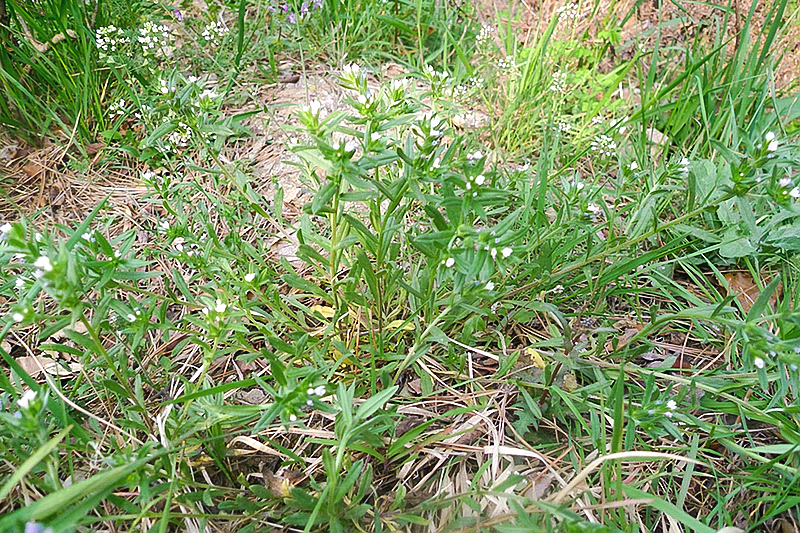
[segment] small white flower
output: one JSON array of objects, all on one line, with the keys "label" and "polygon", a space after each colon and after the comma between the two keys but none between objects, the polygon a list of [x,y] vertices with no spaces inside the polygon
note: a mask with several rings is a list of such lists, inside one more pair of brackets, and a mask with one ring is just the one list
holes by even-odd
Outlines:
[{"label": "small white flower", "polygon": [[497,249],[495,248],[491,248],[490,253],[491,257],[494,258],[496,257],[497,253]]},{"label": "small white flower", "polygon": [[370,137],[371,141],[375,142],[379,141],[382,137],[382,135],[378,132],[373,132]]},{"label": "small white flower", "polygon": [[669,411],[665,413],[665,416],[668,418],[672,418],[673,414],[671,411]]},{"label": "small white flower", "polygon": [[313,406],[314,403],[313,400],[309,399],[306,401],[306,405],[310,407]]},{"label": "small white flower", "polygon": [[769,152],[773,152],[777,151],[778,147],[778,141],[774,140],[768,143],[767,150]]},{"label": "small white flower", "polygon": [[774,140],[776,136],[774,132],[770,131],[765,134],[765,139],[768,143]]},{"label": "small white flower", "polygon": [[475,183],[480,186],[484,184],[486,179],[484,175],[482,173],[475,178]]},{"label": "small white flower", "polygon": [[43,255],[36,259],[33,266],[40,270],[44,272],[49,272],[53,270],[53,267],[49,257]]},{"label": "small white flower", "polygon": [[18,288],[22,288],[25,284],[25,280],[21,277],[17,277],[15,281],[15,286]]},{"label": "small white flower", "polygon": [[216,302],[214,309],[217,313],[221,314],[225,312],[228,306],[219,299],[217,299]]},{"label": "small white flower", "polygon": [[444,265],[448,268],[452,267],[454,265],[455,261],[453,257],[448,257],[445,261]]},{"label": "small white flower", "polygon": [[248,282],[248,283],[253,281],[256,277],[256,273],[249,273],[244,276],[245,281]]},{"label": "small white flower", "polygon": [[488,281],[485,286],[485,287],[487,291],[491,291],[494,290],[495,286],[495,285],[492,281]]},{"label": "small white flower", "polygon": [[564,93],[567,79],[567,72],[559,71],[552,74],[552,82],[549,90],[553,92]]},{"label": "small white flower", "polygon": [[673,400],[669,400],[667,403],[667,408],[671,410],[675,410],[677,407],[677,403]]},{"label": "small white flower", "polygon": [[306,394],[310,396],[315,394],[315,389],[313,387],[309,387]]},{"label": "small white flower", "polygon": [[798,187],[794,187],[789,193],[789,194],[792,198],[799,199],[800,199],[800,188]]},{"label": "small white flower", "polygon": [[792,185],[792,179],[788,177],[784,177],[779,180],[779,185],[782,187],[788,187]]},{"label": "small white flower", "polygon": [[293,414],[292,413],[289,417],[290,422],[296,422],[297,420],[297,416]]},{"label": "small white flower", "polygon": [[501,252],[504,258],[506,258],[510,256],[513,252],[513,249],[509,247],[504,247]]},{"label": "small white flower", "polygon": [[129,322],[135,322],[136,318],[136,317],[134,314],[130,313],[128,313],[126,318],[127,318]]},{"label": "small white flower", "polygon": [[798,366],[795,364],[790,364],[790,369],[792,372],[796,372],[798,370]]},{"label": "small white flower", "polygon": [[21,313],[17,311],[12,314],[12,320],[17,323],[19,323],[23,321],[25,316]]},{"label": "small white flower", "polygon": [[353,63],[346,65],[342,68],[345,74],[350,74],[354,76],[358,76],[360,73],[360,68],[357,64]]},{"label": "small white flower", "polygon": [[756,357],[753,361],[754,365],[759,369],[763,369],[765,367],[765,363],[764,359],[760,357]]},{"label": "small white flower", "polygon": [[629,166],[630,170],[634,171],[638,169],[639,167],[637,162],[636,161],[632,161]]},{"label": "small white flower", "polygon": [[9,223],[4,223],[0,228],[0,233],[1,231],[4,235],[9,233],[12,229],[12,225]]},{"label": "small white flower", "polygon": [[36,396],[36,392],[30,389],[28,389],[17,402],[18,406],[23,409],[27,409],[30,407],[30,403],[34,400]]},{"label": "small white flower", "polygon": [[357,101],[362,105],[366,105],[368,101],[367,97],[365,95],[361,94],[360,93],[357,97]]},{"label": "small white flower", "polygon": [[326,389],[324,385],[319,385],[321,386],[317,386],[314,390],[315,395],[320,397],[324,395],[326,393]]},{"label": "small white flower", "polygon": [[466,158],[471,161],[476,159],[480,159],[483,155],[481,151],[478,150],[474,152],[467,155]]}]

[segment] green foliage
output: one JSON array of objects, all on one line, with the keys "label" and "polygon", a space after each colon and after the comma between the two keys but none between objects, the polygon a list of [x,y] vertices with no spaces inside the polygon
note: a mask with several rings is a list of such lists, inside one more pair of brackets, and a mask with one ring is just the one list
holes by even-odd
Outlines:
[{"label": "green foliage", "polygon": [[[567,5],[526,42],[460,21],[468,9],[426,0],[237,3],[196,16],[138,4],[23,4],[7,0],[10,15],[1,73],[9,96],[1,117],[19,133],[43,136],[53,123],[89,142],[98,133],[141,167],[153,216],[127,232],[107,200],[75,224],[45,225],[35,216],[0,226],[0,294],[7,303],[0,352],[9,372],[0,375],[1,530],[90,528],[166,530],[228,524],[245,531],[291,525],[307,532],[449,528],[488,531],[629,531],[631,522],[653,531],[666,519],[704,533],[732,524],[738,512],[763,525],[797,506],[800,372],[798,153],[792,125],[797,108],[770,92],[771,53],[786,1],[771,6],[759,46],[748,46],[752,10],[732,54],[721,36],[710,46],[685,47],[680,68],[663,72],[660,42],[608,67],[626,19],[609,11],[593,36],[569,29],[580,8]],[[281,56],[347,63],[338,79],[344,98],[335,110],[313,97],[298,112],[292,148],[308,195],[297,213],[284,212],[282,188],[266,199],[245,162],[228,156],[231,143],[250,134],[224,106],[245,97],[241,79],[275,79]],[[411,79],[379,80],[353,59],[369,63],[390,59],[415,67]],[[464,107],[482,104],[490,111],[488,136],[463,131]],[[725,269],[743,268],[755,288],[742,299]],[[623,82],[639,84],[641,105],[614,97]],[[34,379],[19,362],[23,345],[43,369]],[[736,470],[715,463],[722,450],[742,460]],[[667,133],[666,145],[653,152],[653,128]],[[703,507],[690,497],[698,486],[713,504]],[[276,260],[275,242],[297,245]],[[713,360],[688,359],[687,353],[713,351]]]}]

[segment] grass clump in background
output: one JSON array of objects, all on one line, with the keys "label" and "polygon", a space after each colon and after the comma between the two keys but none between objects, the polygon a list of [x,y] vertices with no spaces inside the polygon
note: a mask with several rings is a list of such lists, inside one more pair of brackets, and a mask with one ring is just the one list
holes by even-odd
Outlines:
[{"label": "grass clump in background", "polygon": [[[66,146],[60,170],[90,177],[96,164],[134,182],[131,202],[112,186],[75,221],[21,204],[2,226],[3,361],[0,439],[0,530],[303,530],[611,531],[788,527],[797,522],[798,366],[798,163],[795,95],[778,91],[770,80],[780,58],[771,53],[786,24],[786,2],[748,13],[733,41],[721,31],[709,42],[664,43],[657,32],[626,44],[620,36],[635,13],[567,3],[542,20],[541,30],[520,38],[510,23],[489,24],[466,6],[432,2],[242,2],[197,12],[190,5],[23,5],[7,1],[2,74],[8,93],[2,121],[19,137]],[[262,85],[299,83],[289,114],[260,100]],[[259,174],[260,152],[278,145],[294,176]],[[601,23],[583,29],[580,16],[590,14]]]}]

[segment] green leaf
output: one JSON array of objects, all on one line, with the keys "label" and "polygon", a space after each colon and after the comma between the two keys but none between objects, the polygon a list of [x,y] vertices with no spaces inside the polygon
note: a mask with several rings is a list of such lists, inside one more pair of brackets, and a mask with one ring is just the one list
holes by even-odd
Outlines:
[{"label": "green leaf", "polygon": [[777,288],[781,280],[779,272],[770,283],[761,292],[753,304],[747,315],[746,320],[749,322],[757,320],[762,314],[767,307],[770,299],[774,292]]},{"label": "green leaf", "polygon": [[398,390],[398,386],[395,385],[376,394],[365,401],[358,409],[355,416],[356,420],[362,421],[366,420],[370,417],[388,401]]},{"label": "green leaf", "polygon": [[325,210],[329,210],[330,208],[328,204],[331,199],[337,191],[339,186],[337,183],[329,182],[322,186],[313,199],[311,206],[311,210],[312,214],[318,214]]}]

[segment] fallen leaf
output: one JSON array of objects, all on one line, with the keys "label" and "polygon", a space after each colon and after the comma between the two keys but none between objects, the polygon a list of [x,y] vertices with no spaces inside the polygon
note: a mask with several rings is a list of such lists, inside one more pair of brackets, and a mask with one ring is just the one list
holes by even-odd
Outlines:
[{"label": "fallen leaf", "polygon": [[525,352],[530,360],[530,364],[539,369],[544,371],[546,364],[544,360],[537,350],[531,347],[526,347]]},{"label": "fallen leaf", "polygon": [[85,148],[87,155],[93,155],[99,152],[104,148],[105,148],[106,144],[101,142],[95,142],[97,143],[92,143],[84,147]]},{"label": "fallen leaf", "polygon": [[29,375],[34,378],[40,374],[48,364],[52,363],[52,359],[39,356],[24,356],[16,359],[17,362],[24,371]]},{"label": "fallen leaf", "polygon": [[334,317],[336,311],[332,307],[324,306],[318,304],[313,306],[309,309],[313,312],[316,312],[325,318],[329,319]]},{"label": "fallen leaf", "polygon": [[399,328],[405,331],[413,331],[415,328],[414,323],[410,322],[404,325],[405,320],[394,320],[385,326],[386,329],[391,330],[395,330]]},{"label": "fallen leaf", "polygon": [[44,171],[45,167],[35,162],[31,162],[23,166],[22,169],[28,176],[32,178]]},{"label": "fallen leaf", "polygon": [[[736,298],[745,314],[749,313],[755,301],[760,295],[760,290],[751,275],[747,271],[725,272],[724,277],[727,283],[728,295],[736,292]],[[774,310],[777,303],[777,296],[780,291],[780,285],[777,290],[771,295],[769,303]]]}]

